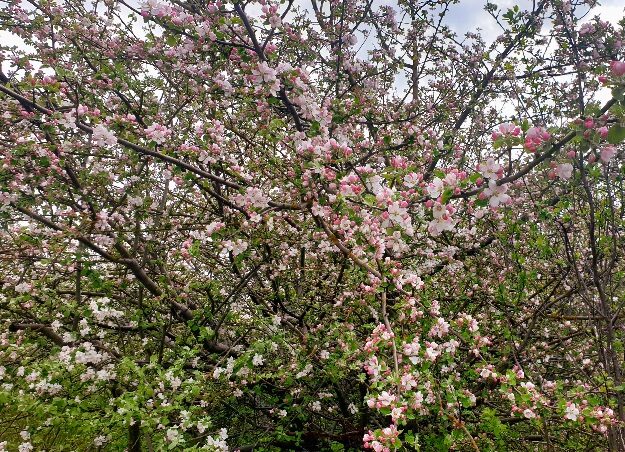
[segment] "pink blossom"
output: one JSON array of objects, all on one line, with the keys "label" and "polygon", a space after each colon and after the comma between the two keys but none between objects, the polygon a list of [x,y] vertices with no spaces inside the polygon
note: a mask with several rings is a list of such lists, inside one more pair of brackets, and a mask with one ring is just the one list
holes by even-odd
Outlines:
[{"label": "pink blossom", "polygon": [[580,414],[580,410],[576,404],[571,402],[567,402],[566,411],[564,417],[575,422]]},{"label": "pink blossom", "polygon": [[452,219],[451,216],[445,215],[440,218],[436,218],[431,221],[428,225],[428,232],[433,236],[438,236],[445,231],[452,231],[454,228],[458,220]]},{"label": "pink blossom", "polygon": [[269,83],[273,82],[276,78],[276,70],[270,67],[265,61],[258,64],[257,69],[252,70],[253,77],[254,83],[258,84],[265,83]]},{"label": "pink blossom", "polygon": [[420,349],[420,345],[418,341],[414,340],[413,342],[406,344],[404,344],[404,354],[405,354],[409,356],[414,356],[418,355]]},{"label": "pink blossom", "polygon": [[573,170],[573,165],[570,163],[565,163],[558,165],[555,170],[555,174],[561,179],[567,180],[571,178]]},{"label": "pink blossom", "polygon": [[441,194],[442,193],[444,188],[444,184],[443,180],[437,177],[435,177],[432,182],[428,184],[427,189],[427,191],[430,197],[434,198],[438,198]]},{"label": "pink blossom", "polygon": [[280,89],[280,80],[277,79],[277,73],[275,69],[270,67],[265,61],[259,63],[256,69],[252,70],[252,76],[254,84],[259,85],[265,84],[269,85],[270,91],[274,97],[278,89]]},{"label": "pink blossom", "polygon": [[541,146],[544,142],[549,140],[551,137],[550,133],[541,127],[532,127],[526,132],[525,143],[525,148],[531,152],[535,152],[539,146]]},{"label": "pink blossom", "polygon": [[618,77],[625,75],[625,62],[619,61],[612,61],[611,60],[610,67],[612,74]]},{"label": "pink blossom", "polygon": [[502,134],[507,135],[518,136],[520,133],[520,128],[514,124],[512,123],[507,123],[499,125],[499,129]]},{"label": "pink blossom", "polygon": [[436,323],[432,327],[429,333],[430,337],[442,337],[446,335],[449,331],[450,324],[446,322],[444,318],[439,317]]},{"label": "pink blossom", "polygon": [[550,133],[545,130],[541,127],[532,127],[527,131],[526,135],[526,139],[529,139],[535,142],[539,142],[550,139]]},{"label": "pink blossom", "polygon": [[615,146],[611,145],[606,145],[601,149],[600,153],[600,157],[601,161],[605,163],[609,163],[615,156],[617,154],[617,150]]},{"label": "pink blossom", "polygon": [[531,419],[536,418],[536,414],[532,410],[528,408],[523,411],[523,416],[528,419]]},{"label": "pink blossom", "polygon": [[493,132],[492,135],[493,140],[494,140],[502,136],[518,136],[520,133],[520,128],[513,123],[505,123],[499,125],[498,130]]},{"label": "pink blossom", "polygon": [[171,131],[165,126],[155,123],[145,129],[145,133],[147,137],[158,144],[162,144],[166,139],[167,137],[171,135]]},{"label": "pink blossom", "polygon": [[378,403],[377,402],[378,407],[385,407],[389,406],[396,400],[396,396],[387,392],[388,391],[384,391],[377,397]]},{"label": "pink blossom", "polygon": [[423,175],[417,174],[413,172],[406,175],[403,180],[405,186],[409,188],[411,188],[415,186],[421,181]]},{"label": "pink blossom", "polygon": [[484,191],[484,194],[488,197],[490,197],[489,204],[492,207],[496,208],[503,204],[507,203],[511,199],[509,195],[506,194],[508,188],[506,184],[498,185],[496,181],[491,179],[488,186]]},{"label": "pink blossom", "polygon": [[29,284],[25,282],[22,282],[14,287],[14,290],[19,293],[27,293],[31,291],[32,291],[32,286]]},{"label": "pink blossom", "polygon": [[492,158],[488,158],[485,163],[480,163],[478,167],[479,170],[485,178],[492,179],[496,179],[500,177],[503,169],[501,165]]},{"label": "pink blossom", "polygon": [[439,349],[437,348],[439,347],[437,343],[433,342],[431,343],[426,343],[426,347],[425,356],[427,360],[434,362],[437,358],[441,353]]},{"label": "pink blossom", "polygon": [[595,28],[593,24],[589,23],[586,23],[582,25],[579,31],[579,35],[581,36],[594,33],[595,32]]},{"label": "pink blossom", "polygon": [[97,146],[103,147],[106,145],[111,146],[117,143],[117,139],[113,133],[101,124],[99,124],[93,128],[92,138]]},{"label": "pink blossom", "polygon": [[434,219],[440,219],[444,217],[446,215],[447,211],[446,206],[438,202],[435,202],[433,206],[433,211],[432,211]]}]

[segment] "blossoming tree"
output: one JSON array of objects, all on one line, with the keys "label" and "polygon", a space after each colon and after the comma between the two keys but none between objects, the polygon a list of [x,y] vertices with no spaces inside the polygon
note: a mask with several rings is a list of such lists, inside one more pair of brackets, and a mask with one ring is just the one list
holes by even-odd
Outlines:
[{"label": "blossoming tree", "polygon": [[463,6],[453,1],[403,0],[391,5],[365,0],[258,1],[149,0],[141,5],[129,0],[7,0],[0,15],[0,63],[0,450],[427,450],[625,450],[624,217],[625,65],[624,30],[593,16],[593,1],[540,0],[524,8],[484,4],[501,34],[491,42],[478,33],[457,34],[448,25],[447,15]]}]

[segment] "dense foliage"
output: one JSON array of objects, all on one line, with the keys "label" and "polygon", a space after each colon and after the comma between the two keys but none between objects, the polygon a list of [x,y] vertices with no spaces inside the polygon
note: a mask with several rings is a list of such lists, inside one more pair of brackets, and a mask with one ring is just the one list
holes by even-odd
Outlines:
[{"label": "dense foliage", "polygon": [[593,18],[593,1],[542,0],[508,9],[489,2],[484,6],[501,33],[492,43],[474,31],[460,36],[449,27],[448,15],[463,8],[454,1],[402,0],[390,5],[364,0],[259,1],[153,0],[140,4],[127,0],[5,0],[0,6],[0,30],[12,39],[0,43],[0,450],[362,450],[388,451],[625,450],[625,313],[625,146],[625,26]]}]

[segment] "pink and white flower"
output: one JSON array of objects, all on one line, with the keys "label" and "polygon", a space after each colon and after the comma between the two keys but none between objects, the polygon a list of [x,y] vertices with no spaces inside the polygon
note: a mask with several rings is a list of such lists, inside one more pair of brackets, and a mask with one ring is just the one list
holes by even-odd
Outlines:
[{"label": "pink and white flower", "polygon": [[502,176],[503,167],[492,158],[488,158],[485,163],[480,163],[478,167],[479,170],[484,177],[490,179],[497,179]]},{"label": "pink and white flower", "polygon": [[112,146],[117,143],[117,139],[114,134],[103,125],[99,124],[93,128],[92,138],[96,145],[100,147],[108,146]]},{"label": "pink and white flower", "polygon": [[507,203],[511,198],[506,193],[508,189],[507,184],[498,185],[495,180],[491,179],[488,186],[484,191],[484,196],[490,197],[489,204],[491,207],[496,208],[503,204]]},{"label": "pink and white flower", "polygon": [[555,172],[556,176],[560,178],[561,179],[567,180],[571,178],[573,170],[573,165],[570,163],[562,163],[564,164],[560,164],[556,167]]},{"label": "pink and white flower", "polygon": [[577,420],[580,414],[580,410],[578,406],[574,403],[570,402],[567,402],[566,409],[564,417],[566,419],[574,421],[578,421]]},{"label": "pink and white flower", "polygon": [[611,145],[606,145],[601,149],[600,153],[600,157],[601,161],[605,163],[609,163],[616,155],[617,154],[617,150],[615,146]]}]

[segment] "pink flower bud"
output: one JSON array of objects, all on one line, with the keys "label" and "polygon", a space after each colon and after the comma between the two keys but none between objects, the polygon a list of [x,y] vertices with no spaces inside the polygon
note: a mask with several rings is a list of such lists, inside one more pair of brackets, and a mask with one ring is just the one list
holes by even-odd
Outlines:
[{"label": "pink flower bud", "polygon": [[625,62],[619,61],[611,61],[610,66],[612,74],[618,77],[625,75]]},{"label": "pink flower bud", "polygon": [[608,128],[605,126],[598,128],[597,131],[599,133],[600,137],[604,139],[607,137],[608,133]]}]

